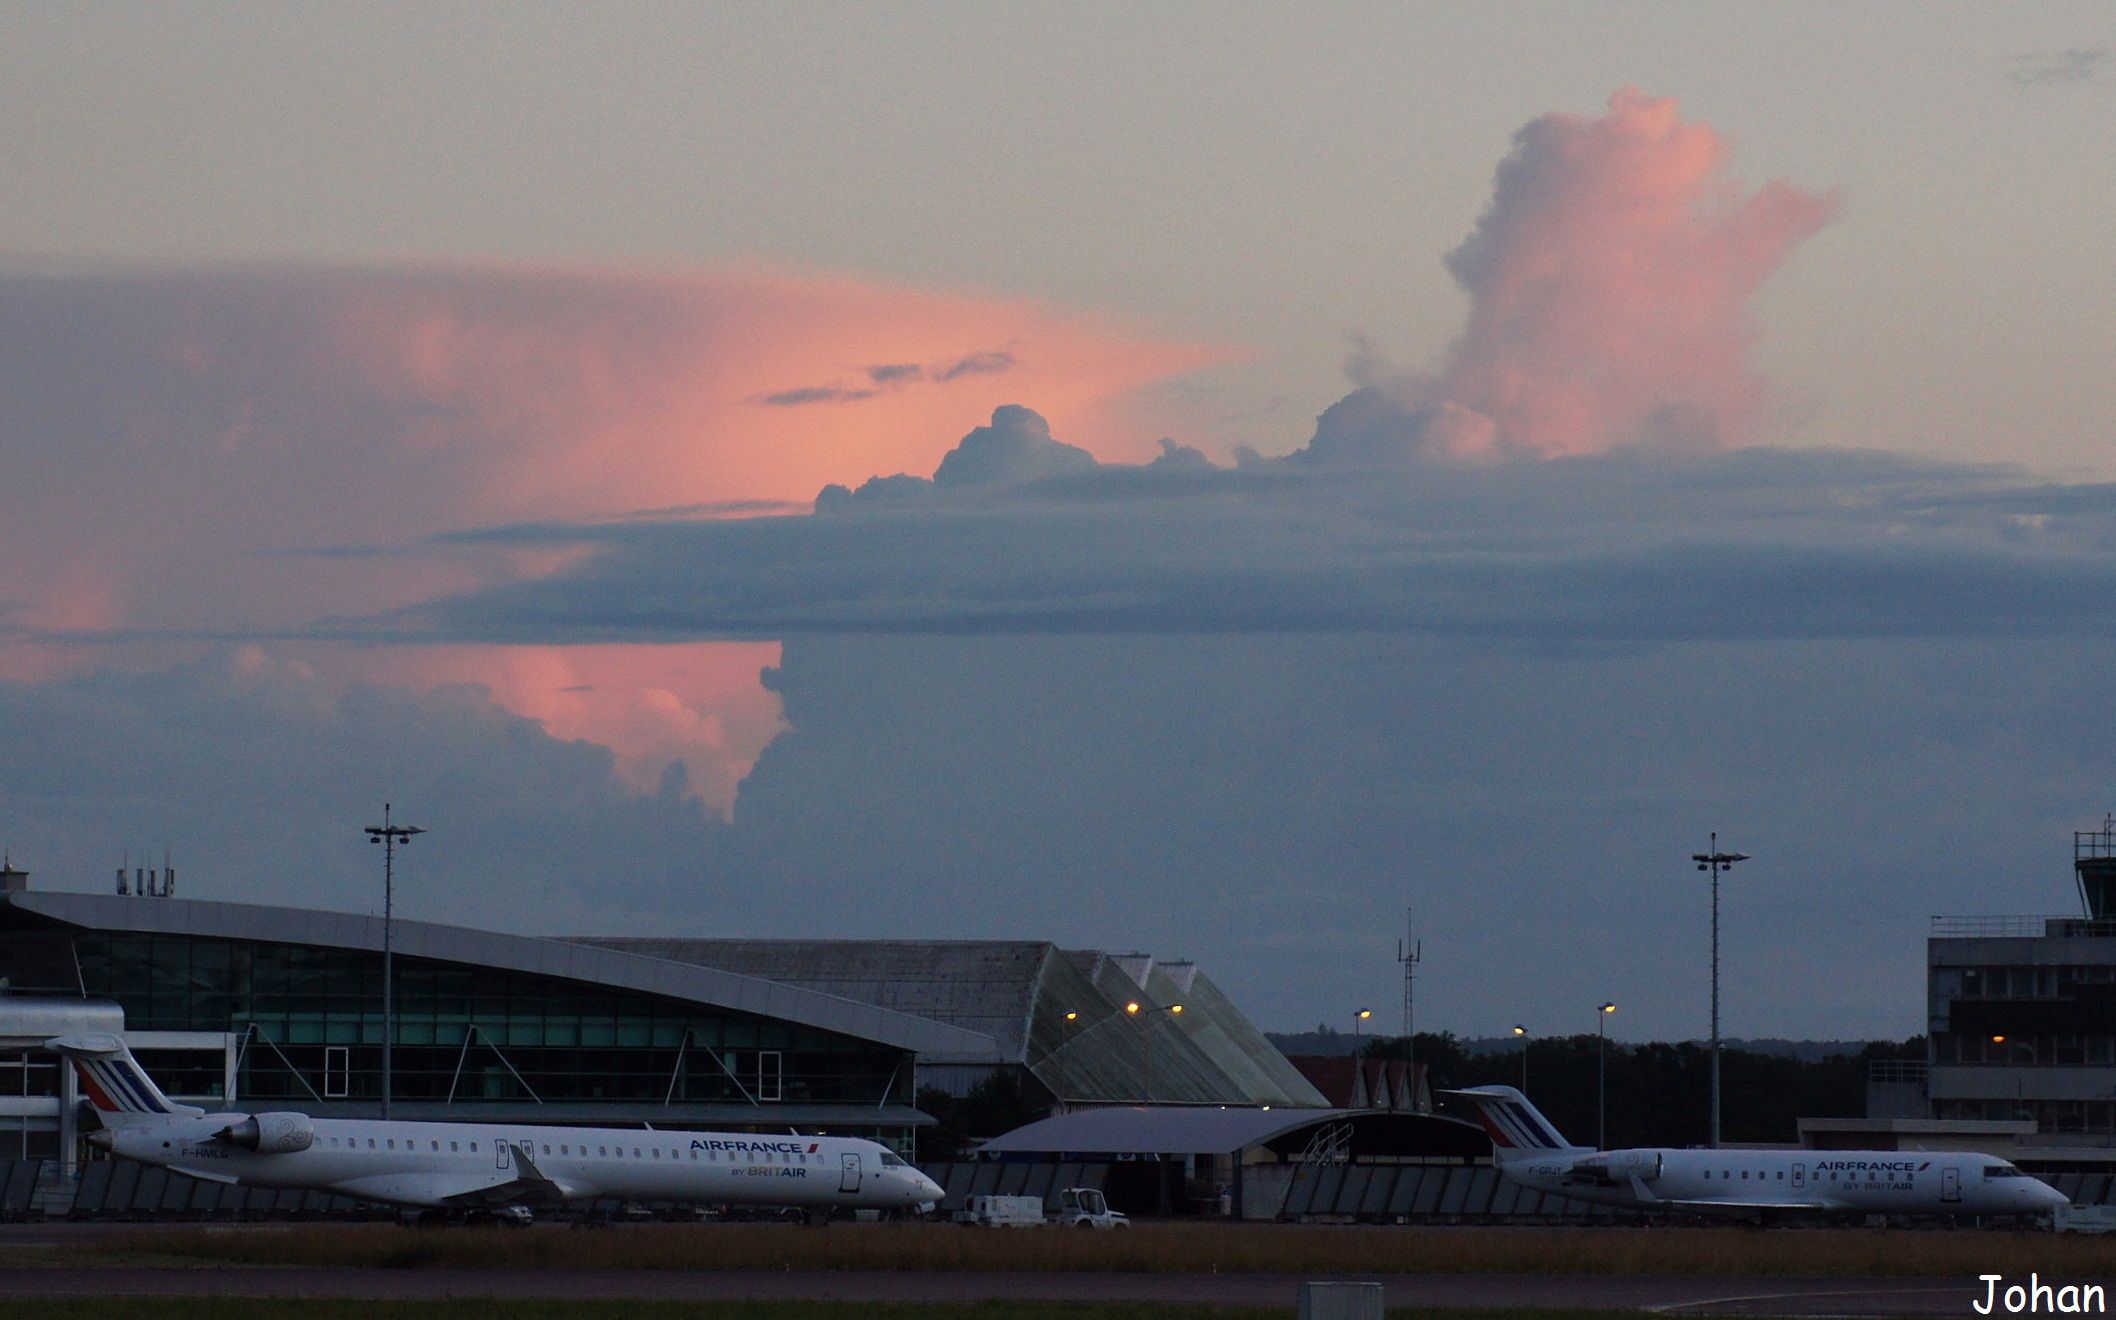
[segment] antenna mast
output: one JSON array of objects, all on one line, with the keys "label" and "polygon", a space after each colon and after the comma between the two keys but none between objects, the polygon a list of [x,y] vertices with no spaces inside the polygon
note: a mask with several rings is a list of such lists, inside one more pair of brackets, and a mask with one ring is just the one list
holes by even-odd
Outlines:
[{"label": "antenna mast", "polygon": [[1414,1016],[1414,985],[1416,969],[1422,954],[1422,941],[1416,939],[1410,928],[1412,912],[1406,908],[1407,935],[1399,943],[1397,959],[1403,968],[1403,1035],[1406,1051],[1407,1074],[1412,1091],[1414,1109],[1421,1091],[1416,1070]]}]

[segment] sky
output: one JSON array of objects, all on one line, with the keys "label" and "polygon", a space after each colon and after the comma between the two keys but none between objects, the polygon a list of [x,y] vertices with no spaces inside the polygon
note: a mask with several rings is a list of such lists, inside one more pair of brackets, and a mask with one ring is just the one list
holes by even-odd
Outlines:
[{"label": "sky", "polygon": [[534,932],[1026,939],[1195,959],[1267,1028],[1399,1019],[1398,935],[1422,938],[1420,1028],[1585,1032],[1604,998],[1631,1040],[1704,1033],[1709,906],[1688,858],[1708,837],[1752,854],[1723,887],[1729,1035],[1896,1038],[1918,1032],[1928,915],[2070,910],[2067,831],[2100,823],[2116,756],[2098,730],[2116,565],[2116,463],[2103,378],[2116,338],[2116,176],[2098,152],[2116,112],[2116,23],[2103,6],[943,5],[0,6],[0,409],[0,840],[43,886],[98,889],[121,860],[174,856],[190,896],[376,910],[380,889],[358,831],[387,799],[424,827],[399,896],[405,915]]}]

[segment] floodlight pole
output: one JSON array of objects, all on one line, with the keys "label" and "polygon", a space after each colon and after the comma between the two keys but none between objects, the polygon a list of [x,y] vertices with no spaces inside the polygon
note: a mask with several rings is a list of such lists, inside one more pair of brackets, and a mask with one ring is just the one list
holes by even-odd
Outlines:
[{"label": "floodlight pole", "polygon": [[1716,1149],[1721,1146],[1721,1054],[1720,1023],[1719,882],[1721,874],[1738,862],[1749,859],[1745,854],[1723,852],[1717,847],[1715,830],[1710,835],[1710,848],[1707,854],[1692,854],[1699,871],[1709,870],[1711,874],[1711,1030],[1710,1053],[1710,1147]]},{"label": "floodlight pole", "polygon": [[418,827],[395,826],[391,819],[392,805],[385,802],[384,826],[364,828],[371,841],[382,843],[385,848],[385,907],[383,963],[383,1027],[380,1117],[385,1120],[391,1118],[392,1076],[392,1052],[394,1036],[393,973],[393,852],[398,841],[408,843],[412,837],[426,831]]},{"label": "floodlight pole", "polygon": [[1606,1017],[1617,1009],[1614,1001],[1605,1001],[1597,1007],[1598,1063],[1597,1078],[1597,1150],[1607,1149],[1606,1127]]}]

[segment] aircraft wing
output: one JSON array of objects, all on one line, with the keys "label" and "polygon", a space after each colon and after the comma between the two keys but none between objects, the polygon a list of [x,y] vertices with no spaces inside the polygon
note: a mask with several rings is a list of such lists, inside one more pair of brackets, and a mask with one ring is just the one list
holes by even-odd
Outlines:
[{"label": "aircraft wing", "polygon": [[561,1202],[573,1195],[572,1189],[547,1177],[534,1162],[525,1143],[515,1147],[516,1177],[506,1181],[441,1197],[439,1203],[452,1206],[540,1205]]},{"label": "aircraft wing", "polygon": [[1715,1211],[1762,1212],[1832,1212],[1848,1208],[1828,1200],[1805,1201],[1721,1200],[1657,1199],[1651,1208],[1709,1213]]}]

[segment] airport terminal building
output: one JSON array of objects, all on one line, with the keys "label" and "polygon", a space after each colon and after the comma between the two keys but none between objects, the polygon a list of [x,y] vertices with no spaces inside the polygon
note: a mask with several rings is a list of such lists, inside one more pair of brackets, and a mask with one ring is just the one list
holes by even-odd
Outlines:
[{"label": "airport terminal building", "polygon": [[[1023,942],[789,942],[597,940],[518,936],[398,919],[390,931],[395,970],[393,1111],[402,1118],[817,1132],[874,1137],[908,1153],[915,1130],[932,1122],[915,1104],[920,1086],[959,1092],[1011,1069],[1050,1107],[1106,1102],[1321,1105],[1321,1098],[1193,966]],[[172,898],[147,875],[142,896],[41,890],[12,868],[0,880],[0,1158],[75,1159],[72,1077],[40,1044],[64,1031],[119,1030],[172,1097],[206,1105],[293,1109],[319,1116],[373,1116],[382,1092],[384,922],[371,916]]]}]

